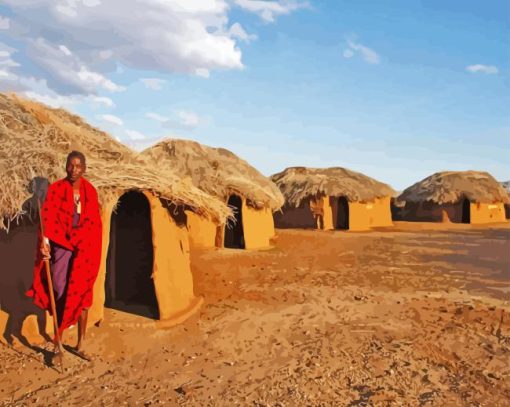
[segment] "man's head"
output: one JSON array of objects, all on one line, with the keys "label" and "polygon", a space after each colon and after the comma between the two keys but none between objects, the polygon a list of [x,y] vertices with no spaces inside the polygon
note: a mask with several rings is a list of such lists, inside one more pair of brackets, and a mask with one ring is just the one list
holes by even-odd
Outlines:
[{"label": "man's head", "polygon": [[66,168],[67,178],[72,182],[79,180],[86,170],[86,160],[84,154],[78,151],[73,151],[68,154],[66,162]]}]

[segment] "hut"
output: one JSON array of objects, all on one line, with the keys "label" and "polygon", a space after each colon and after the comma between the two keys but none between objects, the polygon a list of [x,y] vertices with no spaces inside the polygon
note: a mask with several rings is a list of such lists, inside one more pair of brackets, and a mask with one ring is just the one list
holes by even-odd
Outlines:
[{"label": "hut", "polygon": [[275,213],[275,227],[280,228],[313,228],[327,230],[337,229],[350,230],[368,230],[373,227],[391,226],[392,222],[390,206],[390,201],[394,191],[387,185],[360,173],[339,167],[323,168],[290,167],[279,173],[274,174],[271,178],[281,190],[285,198],[285,205],[280,213]]},{"label": "hut", "polygon": [[191,245],[199,247],[220,247],[246,249],[269,248],[271,239],[274,235],[273,211],[279,209],[283,203],[283,197],[278,188],[266,177],[245,161],[226,149],[206,146],[194,141],[175,139],[166,139],[143,151],[141,155],[152,161],[158,162],[159,166],[167,171],[174,171],[200,189],[226,203],[233,211],[235,218],[224,224],[206,220],[189,212],[187,219]]},{"label": "hut", "polygon": [[[89,313],[89,325],[103,319],[105,305],[139,313],[166,321],[165,325],[177,324],[198,309],[203,299],[194,296],[190,266],[188,233],[182,216],[185,210],[221,222],[231,214],[224,204],[194,187],[179,180],[175,175],[168,173],[162,178],[155,167],[139,158],[137,154],[105,133],[90,126],[80,118],[60,109],[52,109],[38,103],[9,95],[0,94],[0,256],[2,263],[0,278],[0,331],[7,340],[12,337],[38,339],[48,321],[24,294],[31,284],[38,222],[35,197],[51,182],[63,177],[66,155],[73,149],[82,151],[87,157],[87,177],[98,190],[103,226],[103,247],[100,269],[94,288],[94,302]],[[132,250],[134,243],[139,250]]]},{"label": "hut", "polygon": [[409,221],[444,222],[475,224],[481,224],[505,221],[505,211],[504,204],[509,202],[508,194],[502,186],[487,172],[471,171],[447,171],[436,173],[409,187],[403,191],[398,200],[405,203],[402,213],[402,220]]}]

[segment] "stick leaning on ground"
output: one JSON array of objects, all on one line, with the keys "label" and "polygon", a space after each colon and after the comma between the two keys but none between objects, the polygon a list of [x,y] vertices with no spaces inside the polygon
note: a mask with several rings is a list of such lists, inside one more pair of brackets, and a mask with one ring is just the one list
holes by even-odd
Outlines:
[{"label": "stick leaning on ground", "polygon": [[[59,331],[58,326],[58,322],[55,299],[54,294],[49,259],[45,257],[43,259],[45,267],[49,293],[51,309],[52,313],[54,329],[55,337],[59,351],[58,356],[61,372],[63,372],[63,360],[64,350],[62,345]],[[41,215],[41,208],[39,196],[37,200],[38,205],[38,209],[40,224],[40,229],[42,238],[44,241],[44,228]]]}]

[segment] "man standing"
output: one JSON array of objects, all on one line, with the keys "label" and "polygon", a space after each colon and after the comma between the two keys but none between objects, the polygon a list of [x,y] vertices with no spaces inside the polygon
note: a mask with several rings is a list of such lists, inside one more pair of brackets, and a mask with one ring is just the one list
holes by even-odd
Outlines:
[{"label": "man standing", "polygon": [[[27,295],[33,298],[36,305],[51,312],[48,284],[44,271],[44,259],[50,259],[52,277],[58,320],[59,333],[61,338],[65,329],[78,323],[78,341],[74,351],[85,359],[91,359],[82,349],[87,324],[88,310],[92,303],[93,287],[97,276],[101,255],[102,226],[97,193],[91,183],[82,177],[86,170],[86,158],[81,152],[73,151],[67,157],[66,168],[67,177],[49,185],[47,196],[41,211],[41,219],[44,229],[44,236],[40,236],[40,253],[36,260],[33,284]],[[60,351],[56,346],[56,354]]]}]

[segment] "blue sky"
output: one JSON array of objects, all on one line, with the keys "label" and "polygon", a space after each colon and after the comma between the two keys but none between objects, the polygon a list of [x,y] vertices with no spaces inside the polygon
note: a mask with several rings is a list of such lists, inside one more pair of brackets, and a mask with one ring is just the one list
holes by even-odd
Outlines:
[{"label": "blue sky", "polygon": [[506,1],[464,1],[362,0],[352,1],[166,0],[4,0],[0,9],[0,91],[16,91],[55,106],[63,106],[139,150],[164,137],[188,138],[210,145],[228,148],[268,175],[294,165],[321,167],[341,166],[368,174],[400,190],[439,170],[489,170],[499,181],[510,179],[510,3]]}]

